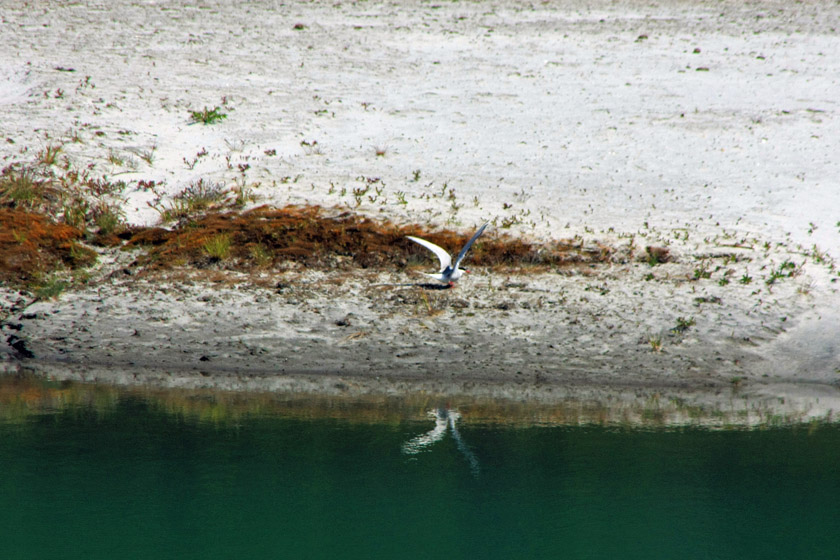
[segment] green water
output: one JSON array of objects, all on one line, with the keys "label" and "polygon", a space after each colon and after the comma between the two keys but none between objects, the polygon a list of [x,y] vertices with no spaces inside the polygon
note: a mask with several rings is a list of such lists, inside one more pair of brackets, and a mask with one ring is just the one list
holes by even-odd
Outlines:
[{"label": "green water", "polygon": [[834,427],[802,427],[755,431],[645,430],[586,428],[507,428],[461,425],[409,456],[405,444],[434,428],[434,420],[386,425],[332,420],[297,420],[260,416],[213,425],[157,411],[140,398],[125,398],[106,412],[80,406],[0,425],[0,559],[320,558],[483,559],[529,558],[689,558],[840,558],[840,430]]}]

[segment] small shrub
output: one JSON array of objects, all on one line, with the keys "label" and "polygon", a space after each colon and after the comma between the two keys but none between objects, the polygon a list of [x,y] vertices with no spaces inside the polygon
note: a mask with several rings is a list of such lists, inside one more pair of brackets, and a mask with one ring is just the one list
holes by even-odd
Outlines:
[{"label": "small shrub", "polygon": [[671,329],[673,333],[679,334],[683,333],[696,324],[695,318],[691,317],[687,318],[681,317],[677,317],[677,325]]},{"label": "small shrub", "polygon": [[205,107],[200,111],[190,111],[191,121],[194,123],[201,123],[206,125],[215,123],[227,118],[227,114],[221,112],[219,107],[217,106],[212,109]]}]

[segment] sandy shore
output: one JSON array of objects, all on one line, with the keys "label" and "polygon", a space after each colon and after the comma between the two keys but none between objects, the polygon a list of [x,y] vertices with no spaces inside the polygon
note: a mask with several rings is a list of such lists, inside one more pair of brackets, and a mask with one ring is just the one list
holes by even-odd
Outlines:
[{"label": "sandy shore", "polygon": [[[211,279],[206,271],[180,270],[158,276],[123,274],[135,255],[104,249],[88,284],[48,302],[3,287],[1,365],[8,370],[34,370],[77,379],[250,390],[381,393],[407,390],[542,400],[595,390],[600,397],[668,391],[699,401],[730,402],[734,391],[746,406],[777,407],[783,414],[825,418],[840,403],[840,308],[832,254],[840,243],[838,79],[840,64],[835,56],[840,9],[828,2],[763,2],[573,3],[534,6],[513,2],[429,3],[205,3],[201,9],[170,2],[23,3],[0,0],[0,109],[4,114],[0,160],[4,164],[31,159],[46,146],[61,146],[57,165],[78,166],[127,184],[119,200],[130,224],[156,224],[161,204],[201,178],[252,194],[256,204],[319,204],[402,221],[469,229],[488,219],[497,230],[536,240],[579,237],[639,253],[649,244],[669,247],[677,261],[652,267],[634,257],[576,270],[520,272],[479,270],[451,292],[393,285],[419,282],[406,271],[308,271],[295,267]],[[189,111],[216,106],[228,117],[212,125],[192,124]]]},{"label": "sandy shore", "polygon": [[55,379],[179,388],[353,396],[424,394],[446,402],[488,398],[545,405],[583,401],[600,407],[645,410],[652,398],[671,404],[674,422],[704,418],[732,423],[753,423],[781,417],[794,420],[831,419],[840,401],[837,366],[839,317],[836,313],[818,310],[814,296],[797,293],[798,277],[776,287],[773,300],[761,305],[749,286],[734,287],[693,280],[685,265],[674,263],[657,267],[657,274],[672,276],[669,280],[639,280],[651,268],[645,264],[630,264],[572,274],[511,275],[500,279],[479,273],[454,290],[429,290],[421,286],[388,285],[405,278],[383,273],[284,273],[272,288],[244,276],[213,284],[185,273],[177,279],[104,279],[91,288],[66,294],[56,301],[24,302],[2,326],[8,343],[1,362],[7,370],[38,373]]}]

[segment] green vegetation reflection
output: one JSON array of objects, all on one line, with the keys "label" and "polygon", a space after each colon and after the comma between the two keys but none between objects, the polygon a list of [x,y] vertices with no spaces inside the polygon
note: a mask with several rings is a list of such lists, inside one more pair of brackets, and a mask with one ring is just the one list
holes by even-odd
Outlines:
[{"label": "green vegetation reflection", "polygon": [[[24,378],[17,387],[54,408],[0,423],[0,463],[4,467],[0,497],[0,533],[5,558],[289,558],[429,558],[444,554],[449,558],[832,558],[840,546],[835,517],[840,485],[835,469],[840,459],[840,430],[835,426],[799,426],[760,430],[655,430],[592,426],[531,427],[460,422],[468,415],[419,406],[416,420],[382,413],[386,421],[347,421],[356,416],[300,406],[294,414],[277,415],[265,408],[216,407],[191,395],[162,399],[104,388],[54,384],[41,394]],[[198,411],[227,410],[220,415],[209,414],[199,421]]]}]

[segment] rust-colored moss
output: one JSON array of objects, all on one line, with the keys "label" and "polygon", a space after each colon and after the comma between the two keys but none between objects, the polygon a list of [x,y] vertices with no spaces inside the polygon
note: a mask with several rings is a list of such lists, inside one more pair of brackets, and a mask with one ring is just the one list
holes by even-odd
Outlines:
[{"label": "rust-colored moss", "polygon": [[54,223],[45,216],[15,209],[0,209],[0,281],[11,284],[26,283],[63,264],[73,267],[89,264],[95,259],[95,253],[75,243],[82,237],[81,231],[65,224]]},{"label": "rust-colored moss", "polygon": [[[147,246],[149,251],[138,263],[153,268],[166,268],[175,263],[185,263],[203,267],[211,262],[204,247],[207,241],[221,234],[229,235],[231,241],[230,256],[221,265],[240,268],[249,266],[253,259],[249,257],[254,246],[262,247],[272,262],[293,261],[312,266],[334,266],[336,262],[351,262],[363,268],[382,267],[404,267],[410,263],[419,264],[428,260],[437,263],[427,250],[405,238],[409,235],[420,236],[456,253],[473,232],[460,233],[449,230],[430,231],[417,225],[398,226],[386,220],[374,220],[348,212],[331,215],[318,206],[289,206],[281,209],[262,207],[243,213],[217,213],[198,218],[171,231],[155,228],[137,231],[128,241],[128,246]],[[567,241],[539,244],[494,233],[486,233],[474,246],[469,256],[469,263],[478,266],[562,266],[571,264],[604,262],[610,259],[613,250],[605,246],[586,247],[581,242]],[[346,257],[337,261],[334,257]]]},{"label": "rust-colored moss", "polygon": [[[117,234],[101,234],[88,240],[98,245],[113,246],[125,242],[127,248],[142,247],[144,251],[137,261],[138,266],[153,270],[166,269],[176,265],[246,269],[292,261],[315,267],[355,266],[365,268],[420,266],[437,266],[436,260],[426,249],[406,239],[410,235],[423,237],[453,252],[457,252],[473,233],[448,230],[431,231],[418,225],[398,225],[386,220],[376,220],[348,212],[331,212],[315,206],[290,206],[283,208],[260,207],[246,212],[223,212],[209,214],[181,224],[174,229],[133,227]],[[62,265],[72,268],[93,264],[96,254],[78,243],[83,234],[79,229],[62,223],[56,223],[45,215],[14,208],[0,209],[0,281],[16,284],[25,284]],[[494,267],[557,267],[610,261],[612,248],[596,245],[585,245],[579,241],[563,241],[539,244],[489,231],[474,246],[468,257],[468,265]],[[210,241],[222,238],[231,242],[221,255],[209,252]]]}]

